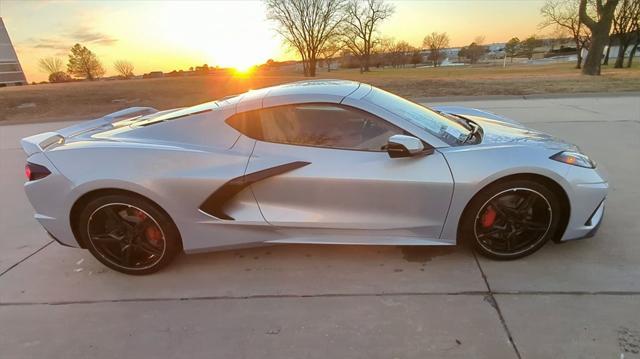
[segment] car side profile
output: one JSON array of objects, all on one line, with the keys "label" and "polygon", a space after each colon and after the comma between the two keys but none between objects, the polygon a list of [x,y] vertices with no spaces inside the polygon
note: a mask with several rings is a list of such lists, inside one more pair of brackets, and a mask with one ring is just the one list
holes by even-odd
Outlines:
[{"label": "car side profile", "polygon": [[593,161],[575,146],[501,116],[475,109],[452,106],[428,108],[367,84],[340,80],[318,80],[291,83],[252,91],[192,107],[160,111],[150,108],[131,108],[57,131],[30,136],[20,142],[27,155],[25,191],[36,212],[35,217],[50,235],[63,245],[86,248],[106,266],[128,274],[153,273],[168,264],[180,250],[187,253],[283,243],[389,245],[454,245],[460,240],[471,244],[479,253],[497,259],[513,259],[532,254],[550,240],[558,242],[592,236],[602,221],[608,185]]}]

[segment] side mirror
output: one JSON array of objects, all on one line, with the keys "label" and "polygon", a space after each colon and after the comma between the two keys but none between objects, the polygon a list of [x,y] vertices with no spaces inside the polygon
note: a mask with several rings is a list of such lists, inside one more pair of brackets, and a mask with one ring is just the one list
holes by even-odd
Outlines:
[{"label": "side mirror", "polygon": [[426,153],[425,148],[423,142],[419,139],[415,137],[404,135],[394,135],[389,138],[388,143],[386,147],[388,153],[391,158],[410,157],[419,154]]}]

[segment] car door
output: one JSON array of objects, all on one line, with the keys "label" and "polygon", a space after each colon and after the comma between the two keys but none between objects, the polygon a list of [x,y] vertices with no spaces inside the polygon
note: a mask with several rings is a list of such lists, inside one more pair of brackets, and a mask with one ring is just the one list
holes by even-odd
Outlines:
[{"label": "car door", "polygon": [[453,188],[451,173],[442,155],[438,152],[406,158],[390,158],[385,148],[388,138],[395,134],[406,134],[402,129],[365,111],[337,104],[318,103],[280,106],[258,110],[236,118],[230,124],[257,141],[247,167],[246,176],[252,180],[251,189],[266,221],[283,229],[315,229],[321,232],[334,231],[353,233],[364,230],[373,235],[377,233],[397,236],[431,238],[439,237],[449,206]]}]

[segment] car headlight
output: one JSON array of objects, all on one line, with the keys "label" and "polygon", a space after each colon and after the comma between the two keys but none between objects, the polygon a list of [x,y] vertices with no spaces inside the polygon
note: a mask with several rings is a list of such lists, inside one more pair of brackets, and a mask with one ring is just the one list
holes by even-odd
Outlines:
[{"label": "car headlight", "polygon": [[587,156],[578,152],[570,151],[562,151],[550,157],[550,159],[565,163],[571,165],[592,169],[596,167],[596,163]]}]

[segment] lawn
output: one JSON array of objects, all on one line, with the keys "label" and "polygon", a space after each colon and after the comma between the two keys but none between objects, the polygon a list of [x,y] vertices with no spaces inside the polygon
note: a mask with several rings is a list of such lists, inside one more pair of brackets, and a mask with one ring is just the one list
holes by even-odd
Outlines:
[{"label": "lawn", "polygon": [[[0,88],[0,123],[10,123],[91,118],[130,106],[151,106],[160,109],[188,106],[252,89],[304,79],[299,73],[274,73],[241,77],[203,76],[194,77],[83,82]],[[515,65],[504,68],[500,66],[476,66],[429,68],[374,69],[369,73],[362,74],[355,70],[341,70],[328,73],[323,68],[319,74],[319,78],[333,78],[348,79],[366,82],[406,97],[413,98],[498,95],[640,91],[640,66],[636,65],[631,69],[620,69],[604,68],[602,77],[583,77],[570,63],[545,65]]]}]

